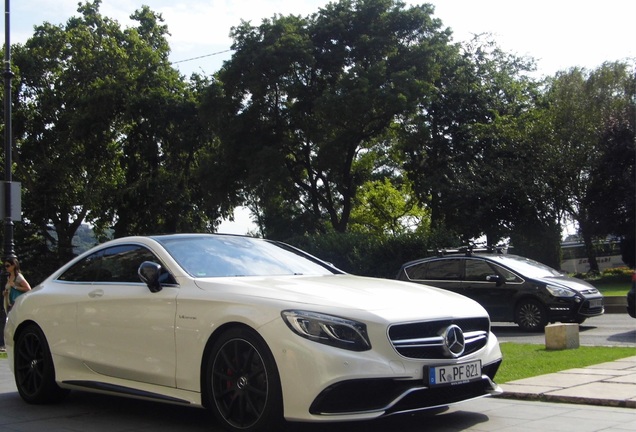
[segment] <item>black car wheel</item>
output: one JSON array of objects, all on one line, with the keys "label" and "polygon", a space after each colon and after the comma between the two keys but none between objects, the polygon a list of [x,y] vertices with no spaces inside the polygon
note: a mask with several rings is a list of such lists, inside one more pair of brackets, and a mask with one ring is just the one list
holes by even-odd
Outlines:
[{"label": "black car wheel", "polygon": [[545,307],[538,301],[531,299],[525,299],[517,307],[515,316],[517,324],[523,329],[529,331],[542,331],[545,327],[547,323],[547,315]]},{"label": "black car wheel", "polygon": [[279,376],[272,354],[258,334],[248,329],[232,329],[221,336],[213,346],[207,369],[207,394],[210,399],[208,403],[215,415],[227,430],[234,431],[252,432],[276,430],[282,421],[282,395]]},{"label": "black car wheel", "polygon": [[33,404],[41,404],[59,401],[68,394],[68,390],[61,389],[55,381],[55,372],[51,354],[45,336],[39,327],[35,325],[30,325],[20,332],[15,344],[14,360],[15,378],[17,388],[20,395],[26,402]]}]

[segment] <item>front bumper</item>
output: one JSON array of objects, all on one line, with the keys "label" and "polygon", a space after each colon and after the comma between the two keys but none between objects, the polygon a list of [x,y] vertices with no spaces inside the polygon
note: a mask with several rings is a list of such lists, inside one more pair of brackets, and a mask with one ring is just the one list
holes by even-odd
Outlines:
[{"label": "front bumper", "polygon": [[482,376],[481,380],[460,385],[431,388],[423,384],[423,380],[367,379],[344,381],[328,387],[315,399],[310,408],[310,414],[324,416],[350,415],[358,413],[375,413],[380,416],[385,416],[435,408],[489,395],[497,395],[503,392],[493,381],[495,375],[501,363],[501,359],[482,368]]},{"label": "front bumper", "polygon": [[[479,350],[457,359],[423,358],[408,358],[398,353],[387,338],[387,328],[380,325],[374,329],[371,323],[370,330],[372,350],[361,352],[354,352],[323,345],[301,338],[280,338],[282,329],[274,322],[260,329],[268,341],[275,341],[270,345],[280,373],[285,418],[290,421],[330,422],[374,419],[394,414],[435,408],[490,395],[501,394],[501,389],[492,381],[503,358],[495,335],[489,332],[486,344]],[[481,360],[482,368],[481,378],[475,381],[443,387],[428,387],[426,379],[428,367],[471,362]]]},{"label": "front bumper", "polygon": [[601,295],[597,297],[590,297],[581,299],[579,302],[569,301],[556,302],[548,304],[548,320],[551,322],[579,322],[586,318],[604,315],[604,299]]}]

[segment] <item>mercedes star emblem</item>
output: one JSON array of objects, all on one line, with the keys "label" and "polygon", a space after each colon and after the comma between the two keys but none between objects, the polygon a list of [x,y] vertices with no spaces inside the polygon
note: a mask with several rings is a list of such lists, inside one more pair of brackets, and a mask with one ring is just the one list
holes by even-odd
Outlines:
[{"label": "mercedes star emblem", "polygon": [[463,332],[459,326],[453,324],[446,328],[443,334],[443,343],[444,349],[446,353],[454,358],[456,358],[462,355],[464,351],[465,347],[465,340]]}]

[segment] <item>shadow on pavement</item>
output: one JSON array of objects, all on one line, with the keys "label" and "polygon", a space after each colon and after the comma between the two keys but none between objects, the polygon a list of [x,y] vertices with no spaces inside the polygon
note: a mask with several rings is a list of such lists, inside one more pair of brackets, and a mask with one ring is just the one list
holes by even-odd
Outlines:
[{"label": "shadow on pavement", "polygon": [[[223,432],[211,413],[206,410],[194,408],[160,404],[152,402],[74,391],[63,401],[58,404],[48,405],[30,405],[23,402],[17,392],[0,394],[0,430],[18,427],[22,430],[43,430],[52,431],[89,430],[93,432],[151,431],[156,432]],[[488,416],[480,413],[458,410],[450,411],[439,410],[415,414],[399,415],[372,421],[318,424],[312,423],[288,423],[284,430],[275,432],[382,432],[390,431],[411,432],[438,431],[447,430],[450,422],[453,431],[469,429],[475,425],[488,422]]]},{"label": "shadow on pavement", "polygon": [[399,415],[372,421],[325,424],[290,423],[285,432],[385,432],[389,431],[412,432],[423,432],[469,430],[479,424],[488,422],[488,416],[480,413],[457,410],[442,414],[442,409],[438,411]]},{"label": "shadow on pavement", "polygon": [[615,334],[608,337],[609,342],[610,341],[620,342],[627,341],[636,342],[636,329],[631,331]]}]

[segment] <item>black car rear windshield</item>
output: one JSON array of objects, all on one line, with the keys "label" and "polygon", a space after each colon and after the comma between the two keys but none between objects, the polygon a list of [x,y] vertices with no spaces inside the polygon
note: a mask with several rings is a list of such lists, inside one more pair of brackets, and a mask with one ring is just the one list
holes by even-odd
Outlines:
[{"label": "black car rear windshield", "polygon": [[526,258],[514,255],[503,255],[492,258],[492,261],[497,262],[526,277],[536,278],[549,277],[553,277],[564,276],[559,271],[536,261]]}]

